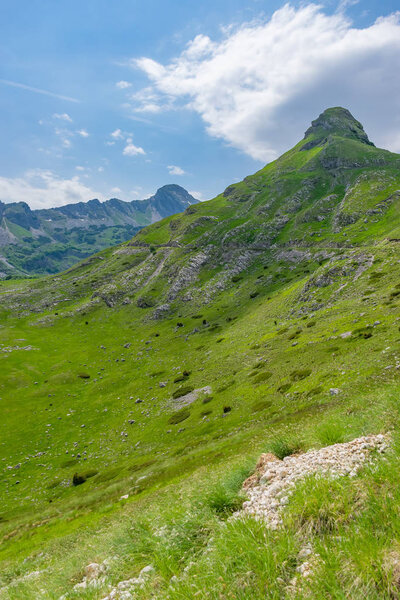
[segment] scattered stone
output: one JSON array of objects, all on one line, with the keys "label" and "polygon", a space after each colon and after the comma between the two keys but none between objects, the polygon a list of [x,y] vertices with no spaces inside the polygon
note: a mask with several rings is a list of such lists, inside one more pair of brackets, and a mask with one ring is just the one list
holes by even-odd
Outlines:
[{"label": "scattered stone", "polygon": [[108,595],[101,600],[132,600],[135,596],[135,589],[143,587],[154,572],[154,567],[148,565],[141,570],[138,577],[132,578],[127,580],[121,581],[110,591]]}]

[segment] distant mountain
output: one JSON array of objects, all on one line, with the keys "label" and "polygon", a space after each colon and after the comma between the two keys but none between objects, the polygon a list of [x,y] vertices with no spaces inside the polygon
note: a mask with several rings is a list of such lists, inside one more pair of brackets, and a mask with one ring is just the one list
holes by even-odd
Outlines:
[{"label": "distant mountain", "polygon": [[198,201],[179,185],[170,184],[162,187],[149,199],[126,202],[116,198],[101,203],[98,199],[47,209],[31,210],[28,204],[24,202],[6,204],[0,201],[0,277],[34,274],[55,273],[71,266],[79,260],[107,247],[128,240],[141,228],[171,215],[184,211],[189,206]]}]

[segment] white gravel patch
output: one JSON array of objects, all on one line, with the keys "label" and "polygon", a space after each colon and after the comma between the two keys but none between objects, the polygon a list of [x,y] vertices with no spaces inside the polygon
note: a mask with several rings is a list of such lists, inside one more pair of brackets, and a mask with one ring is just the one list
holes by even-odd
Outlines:
[{"label": "white gravel patch", "polygon": [[307,475],[318,474],[335,478],[345,476],[354,477],[362,466],[371,461],[371,451],[375,450],[379,453],[385,453],[389,447],[389,436],[381,434],[357,438],[350,442],[331,445],[318,450],[311,450],[303,454],[289,456],[281,460],[272,457],[264,466],[258,483],[247,489],[248,501],[244,502],[242,510],[235,514],[235,518],[246,515],[251,515],[264,520],[271,529],[277,529],[282,523],[281,514],[284,506],[288,504],[290,496],[296,483]]}]

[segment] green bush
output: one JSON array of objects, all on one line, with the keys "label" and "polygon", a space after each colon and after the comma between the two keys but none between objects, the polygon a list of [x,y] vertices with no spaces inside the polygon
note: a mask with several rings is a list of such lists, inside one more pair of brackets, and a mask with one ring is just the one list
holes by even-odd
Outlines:
[{"label": "green bush", "polygon": [[213,396],[208,395],[210,396],[205,396],[202,401],[203,404],[207,404],[207,403],[211,402],[211,401],[213,398]]},{"label": "green bush", "polygon": [[194,390],[195,389],[191,386],[187,386],[179,388],[173,392],[172,397],[175,399],[179,398],[188,394]]},{"label": "green bush", "polygon": [[253,404],[252,408],[252,412],[259,412],[264,410],[270,407],[271,405],[271,401],[261,401],[254,404]]},{"label": "green bush", "polygon": [[202,411],[200,414],[201,417],[204,417],[209,415],[214,411],[210,410],[205,410],[207,411]]},{"label": "green bush", "polygon": [[206,498],[206,505],[218,514],[227,516],[232,513],[240,509],[244,500],[244,496],[240,494],[242,485],[244,481],[253,471],[253,465],[246,464],[236,469],[223,481],[215,485],[212,490]]},{"label": "green bush", "polygon": [[299,381],[304,379],[310,375],[311,375],[312,371],[311,369],[307,368],[306,369],[302,369],[296,370],[291,373],[291,377],[293,381]]},{"label": "green bush", "polygon": [[216,389],[217,393],[220,393],[226,390],[231,387],[235,384],[235,380],[231,380],[229,381],[218,388]]},{"label": "green bush", "polygon": [[302,445],[297,441],[291,441],[284,437],[275,437],[269,444],[267,448],[269,452],[273,453],[276,457],[282,460],[287,456],[289,456],[299,451]]},{"label": "green bush", "polygon": [[312,396],[320,394],[323,390],[324,389],[320,386],[318,386],[313,388],[307,393],[307,397],[312,397]]},{"label": "green bush", "polygon": [[88,471],[80,473],[75,473],[72,480],[73,486],[77,486],[82,484],[88,480],[86,479],[88,479],[97,475],[99,471],[93,470],[88,470]]},{"label": "green bush", "polygon": [[106,482],[111,480],[118,476],[120,473],[122,469],[117,467],[108,470],[98,475],[97,476],[95,480],[96,483]]},{"label": "green bush", "polygon": [[327,446],[343,442],[345,438],[345,430],[343,425],[339,421],[331,419],[319,425],[316,429],[316,437],[322,446]]},{"label": "green bush", "polygon": [[278,387],[278,391],[281,393],[286,393],[292,386],[292,384],[290,383],[285,383]]},{"label": "green bush", "polygon": [[256,375],[253,380],[255,384],[256,383],[261,383],[266,381],[270,379],[273,374],[273,373],[268,371],[264,371]]},{"label": "green bush", "polygon": [[168,419],[168,423],[173,424],[177,424],[185,420],[190,417],[190,413],[191,414],[189,409],[185,408],[175,413]]},{"label": "green bush", "polygon": [[129,466],[128,469],[131,472],[136,472],[141,470],[156,463],[156,461],[155,459],[151,459],[142,463],[135,463]]},{"label": "green bush", "polygon": [[65,468],[76,465],[79,462],[78,459],[74,458],[67,460],[60,464],[61,468]]}]

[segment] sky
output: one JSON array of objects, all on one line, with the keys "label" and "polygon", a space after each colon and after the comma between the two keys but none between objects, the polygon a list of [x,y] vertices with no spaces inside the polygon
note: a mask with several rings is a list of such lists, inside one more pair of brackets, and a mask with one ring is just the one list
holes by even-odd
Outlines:
[{"label": "sky", "polygon": [[279,0],[56,0],[0,0],[0,202],[26,201],[32,208],[44,208],[96,198],[103,200],[113,197],[129,200],[149,197],[162,185],[177,182],[201,200],[210,199],[298,143],[310,123],[328,106],[345,106],[361,121],[374,144],[400,153],[400,0],[332,0],[283,2]]}]

